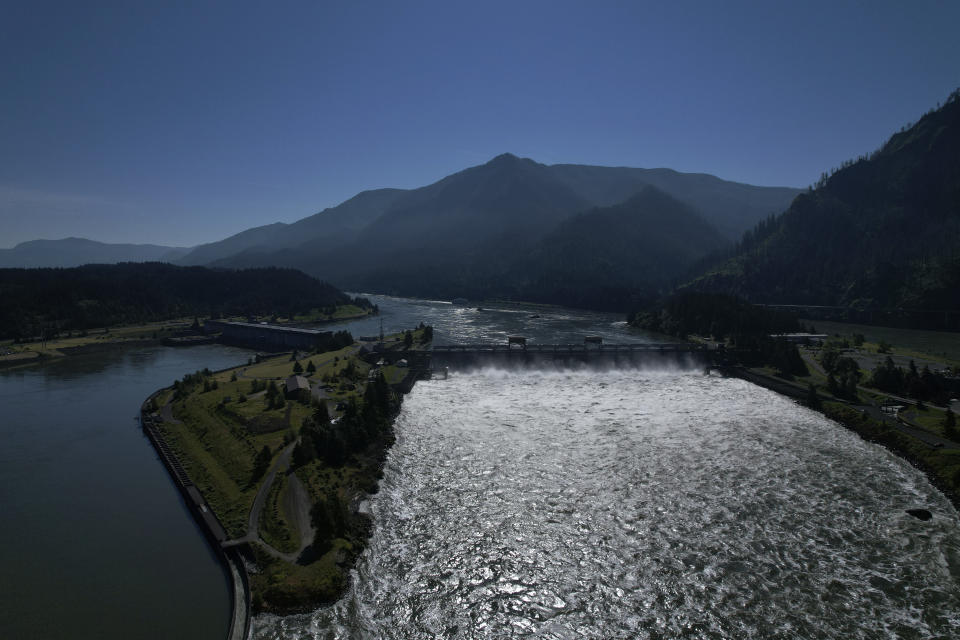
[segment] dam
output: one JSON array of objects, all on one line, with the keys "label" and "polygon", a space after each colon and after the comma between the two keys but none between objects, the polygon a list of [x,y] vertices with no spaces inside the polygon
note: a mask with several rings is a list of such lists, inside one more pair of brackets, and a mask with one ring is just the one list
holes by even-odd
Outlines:
[{"label": "dam", "polygon": [[506,344],[471,344],[434,346],[430,353],[429,367],[435,371],[445,368],[467,370],[485,367],[524,368],[554,367],[573,368],[625,368],[647,366],[704,366],[710,364],[717,351],[704,344],[694,343],[665,343],[603,344],[599,338],[587,337],[582,344],[528,344],[525,338],[515,336],[509,338]]}]

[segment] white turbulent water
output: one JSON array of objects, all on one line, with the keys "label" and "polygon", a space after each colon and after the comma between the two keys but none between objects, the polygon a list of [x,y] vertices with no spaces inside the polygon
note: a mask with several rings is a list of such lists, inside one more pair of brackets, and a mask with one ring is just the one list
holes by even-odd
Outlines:
[{"label": "white turbulent water", "polygon": [[[368,504],[376,523],[370,546],[358,562],[350,594],[333,607],[303,616],[256,619],[256,638],[494,638],[526,635],[547,638],[960,638],[960,529],[956,512],[919,472],[881,448],[865,442],[820,415],[746,382],[679,371],[527,372],[485,371],[419,384],[406,399],[380,491]],[[929,523],[914,519],[903,511],[921,505],[936,514]]]}]

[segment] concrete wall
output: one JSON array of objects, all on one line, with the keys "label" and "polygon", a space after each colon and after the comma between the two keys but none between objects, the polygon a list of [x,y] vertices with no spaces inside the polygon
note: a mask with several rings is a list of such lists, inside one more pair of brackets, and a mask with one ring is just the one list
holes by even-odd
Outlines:
[{"label": "concrete wall", "polygon": [[204,326],[205,333],[220,333],[222,342],[267,351],[280,351],[296,349],[301,350],[309,350],[315,348],[322,340],[331,336],[333,332],[324,332],[271,325],[261,325],[257,324],[208,320]]}]

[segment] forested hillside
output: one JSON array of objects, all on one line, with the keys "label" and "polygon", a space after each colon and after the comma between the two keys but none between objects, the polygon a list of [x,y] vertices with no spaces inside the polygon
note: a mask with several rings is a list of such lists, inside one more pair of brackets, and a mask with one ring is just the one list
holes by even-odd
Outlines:
[{"label": "forested hillside", "polygon": [[[716,225],[741,231],[765,216],[784,210],[796,189],[758,187],[728,182],[703,174],[685,174],[665,169],[644,169],[542,164],[505,153],[484,164],[458,172],[424,188],[389,194],[390,204],[349,243],[347,236],[306,238],[299,245],[281,250],[252,248],[212,263],[224,267],[282,265],[321,275],[354,290],[429,297],[508,298],[622,310],[667,288],[699,259],[730,240]],[[663,186],[651,191],[653,182]]]},{"label": "forested hillside", "polygon": [[735,254],[689,285],[695,290],[734,293],[754,302],[766,303],[845,306],[874,309],[960,310],[960,93],[955,92],[945,105],[923,116],[916,124],[897,133],[877,152],[850,162],[831,175],[825,175],[814,189],[797,197],[786,212],[745,237]]},{"label": "forested hillside", "polygon": [[125,263],[114,265],[88,265],[76,268],[16,269],[0,269],[0,338],[28,338],[64,331],[188,316],[251,315],[291,315],[295,313],[350,303],[369,309],[369,301],[348,296],[331,285],[291,269],[214,270],[201,267],[181,267],[158,263]]}]

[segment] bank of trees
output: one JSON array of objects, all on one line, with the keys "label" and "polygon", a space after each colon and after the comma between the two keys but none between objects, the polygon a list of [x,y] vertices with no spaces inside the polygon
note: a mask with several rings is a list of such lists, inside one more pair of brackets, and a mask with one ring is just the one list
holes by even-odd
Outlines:
[{"label": "bank of trees", "polygon": [[946,377],[939,373],[931,371],[928,365],[919,370],[912,359],[906,369],[896,365],[891,357],[887,357],[873,369],[867,384],[882,391],[898,395],[914,398],[918,400],[944,404],[948,402],[952,391],[951,383]]},{"label": "bank of trees", "polygon": [[368,383],[362,401],[351,398],[346,403],[341,418],[334,423],[330,418],[326,403],[320,400],[316,405],[312,415],[304,421],[301,431],[301,440],[294,449],[293,458],[295,466],[302,466],[317,458],[330,467],[342,467],[352,455],[359,453],[390,432],[392,416],[399,405],[399,400],[389,386],[381,373]]},{"label": "bank of trees", "polygon": [[820,360],[824,370],[827,374],[827,386],[830,393],[837,397],[855,401],[858,397],[857,387],[860,383],[862,375],[858,363],[853,359],[843,355],[842,346],[832,342],[828,342],[821,351]]},{"label": "bank of trees", "polygon": [[786,375],[806,375],[807,369],[794,344],[770,336],[777,334],[798,331],[802,328],[794,316],[766,307],[757,306],[729,295],[692,292],[683,292],[667,298],[654,308],[628,314],[628,321],[631,325],[650,331],[672,335],[683,338],[693,334],[729,344],[728,354],[738,362],[748,366],[770,365]]},{"label": "bank of trees", "polygon": [[210,269],[202,267],[182,267],[159,263],[124,263],[113,265],[89,265],[73,268],[19,269],[0,269],[0,339],[28,340],[41,337],[52,338],[62,332],[183,317],[257,316],[274,315],[290,316],[316,308],[352,304],[365,309],[374,307],[368,300],[349,296],[331,285],[293,269],[267,268],[236,270]]},{"label": "bank of trees", "polygon": [[[391,389],[381,373],[369,381],[361,401],[349,399],[339,420],[331,420],[326,403],[322,401],[316,403],[312,415],[303,422],[301,437],[293,452],[293,463],[296,468],[318,459],[327,467],[340,468],[351,463],[358,456],[362,456],[374,448],[383,448],[384,442],[392,439],[392,419],[399,407],[399,398]],[[336,490],[330,490],[318,499],[310,514],[316,529],[315,550],[321,554],[328,550],[334,539],[347,537],[365,524],[357,515],[352,513],[342,496]],[[375,474],[369,464],[357,464],[362,468],[358,473]],[[375,479],[370,477],[364,484],[371,486]]]}]

